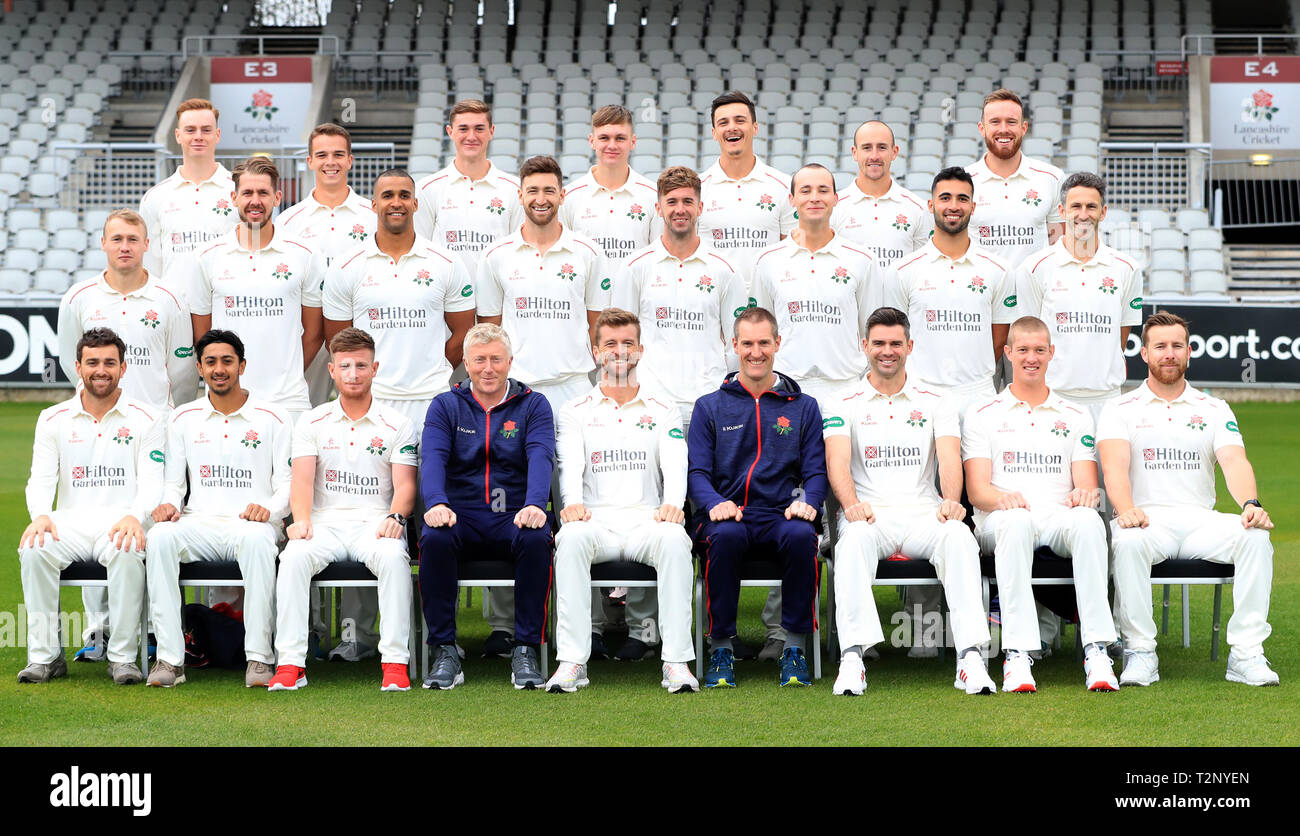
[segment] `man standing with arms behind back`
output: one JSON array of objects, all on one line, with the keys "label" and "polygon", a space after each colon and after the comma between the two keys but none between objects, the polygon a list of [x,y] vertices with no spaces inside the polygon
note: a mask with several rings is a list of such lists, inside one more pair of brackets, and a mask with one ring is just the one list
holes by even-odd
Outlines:
[{"label": "man standing with arms behind back", "polygon": [[866,121],[854,132],[852,155],[859,168],[858,177],[839,193],[839,201],[831,220],[832,228],[845,239],[865,246],[882,266],[890,265],[907,254],[918,250],[927,243],[935,222],[923,199],[907,190],[891,176],[890,169],[899,152],[892,129],[882,121]]}]

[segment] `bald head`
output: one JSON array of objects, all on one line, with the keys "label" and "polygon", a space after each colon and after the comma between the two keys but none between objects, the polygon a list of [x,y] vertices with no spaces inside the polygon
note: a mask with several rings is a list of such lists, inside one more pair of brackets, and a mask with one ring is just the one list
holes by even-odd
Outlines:
[{"label": "bald head", "polygon": [[877,133],[882,133],[887,136],[887,142],[888,146],[893,147],[896,143],[895,137],[891,127],[885,123],[877,120],[869,120],[864,122],[855,130],[854,137],[854,145],[856,146],[863,141],[863,134],[864,130],[873,135]]},{"label": "bald head", "polygon": [[890,167],[898,155],[898,149],[892,129],[885,123],[874,119],[861,124],[855,132],[852,150],[852,155],[858,167],[858,181],[861,188],[870,193],[881,193],[888,188],[890,180]]}]

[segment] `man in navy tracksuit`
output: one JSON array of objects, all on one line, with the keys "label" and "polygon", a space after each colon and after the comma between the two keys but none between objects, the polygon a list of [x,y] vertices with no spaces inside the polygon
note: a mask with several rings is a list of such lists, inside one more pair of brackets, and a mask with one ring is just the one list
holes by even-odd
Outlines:
[{"label": "man in navy tracksuit", "polygon": [[704,687],[735,686],[733,649],[739,593],[739,563],[747,557],[775,557],[782,563],[782,625],[788,634],[781,658],[780,684],[811,685],[802,645],[814,628],[814,595],[817,582],[817,515],[828,488],[820,411],[814,398],[802,393],[795,381],[772,370],[780,343],[776,320],[765,308],[748,308],[735,320],[733,345],[740,361],[740,371],[730,374],[719,390],[697,399],[689,429],[689,496],[697,510],[692,529],[706,556],[705,579],[712,649]]},{"label": "man in navy tracksuit", "polygon": [[449,689],[464,682],[456,641],[457,558],[511,560],[515,563],[515,645],[511,653],[512,683],[516,689],[534,689],[544,685],[538,661],[551,575],[552,529],[546,512],[555,458],[555,437],[552,411],[544,396],[508,377],[512,356],[509,338],[500,325],[482,324],[470,329],[465,338],[464,358],[469,380],[434,398],[428,410],[421,443],[420,474],[422,497],[427,509],[420,545],[419,580],[430,645],[436,648],[434,663],[423,687]]}]

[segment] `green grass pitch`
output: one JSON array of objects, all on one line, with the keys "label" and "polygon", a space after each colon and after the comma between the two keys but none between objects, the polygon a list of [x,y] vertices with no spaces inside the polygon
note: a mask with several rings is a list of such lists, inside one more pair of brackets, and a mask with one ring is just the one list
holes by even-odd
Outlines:
[{"label": "green grass pitch", "polygon": [[[1153,687],[1110,694],[1088,694],[1072,650],[1073,630],[1065,632],[1066,648],[1034,667],[1040,693],[971,698],[952,688],[953,660],[908,660],[903,650],[886,648],[884,658],[868,667],[869,689],[863,698],[831,697],[836,661],[824,658],[824,679],[806,689],[777,688],[775,665],[750,662],[737,665],[739,689],[670,696],[659,687],[658,662],[592,664],[589,688],[572,696],[513,691],[506,661],[477,659],[477,649],[488,632],[477,607],[461,607],[460,635],[470,654],[465,685],[450,692],[380,693],[378,663],[312,663],[307,690],[274,694],[242,688],[242,672],[198,671],[180,688],[169,690],[113,686],[103,664],[71,665],[70,676],[44,686],[18,685],[14,677],[26,660],[11,631],[0,637],[0,746],[257,745],[972,745],[1084,745],[1191,746],[1295,745],[1300,742],[1300,708],[1293,691],[1300,673],[1297,610],[1300,600],[1300,474],[1293,451],[1298,405],[1244,404],[1235,407],[1257,472],[1261,497],[1275,520],[1275,571],[1270,618],[1274,631],[1265,649],[1282,678],[1282,687],[1258,689],[1225,682],[1226,644],[1217,663],[1208,659],[1212,591],[1207,587],[1192,587],[1192,647],[1181,648],[1179,597],[1173,594],[1170,635],[1160,638],[1161,681]],[[23,491],[29,468],[32,430],[39,404],[0,404],[0,541],[9,552],[0,561],[0,615],[11,627],[22,597],[15,546],[27,519]],[[761,641],[758,613],[763,591],[745,590],[741,626],[747,639]],[[897,599],[891,588],[876,591],[884,614]],[[64,591],[64,608],[80,608],[79,591]],[[1220,480],[1221,510],[1236,510]],[[1225,592],[1224,624],[1232,609],[1230,588]]]}]

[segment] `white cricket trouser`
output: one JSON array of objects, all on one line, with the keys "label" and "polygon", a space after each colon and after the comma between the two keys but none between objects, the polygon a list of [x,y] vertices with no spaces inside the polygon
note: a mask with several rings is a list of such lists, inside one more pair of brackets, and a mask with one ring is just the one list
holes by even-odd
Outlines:
[{"label": "white cricket trouser", "polygon": [[1149,527],[1122,529],[1113,520],[1114,580],[1119,599],[1114,610],[1127,650],[1150,651],[1156,650],[1156,628],[1152,613],[1151,566],[1170,558],[1194,558],[1235,566],[1232,588],[1234,610],[1227,626],[1227,643],[1245,656],[1257,655],[1272,629],[1267,620],[1273,570],[1273,547],[1267,530],[1242,527],[1239,515],[1192,507],[1142,506],[1149,519]]},{"label": "white cricket trouser", "polygon": [[897,552],[914,559],[928,559],[934,567],[949,602],[952,633],[957,649],[980,646],[990,639],[982,598],[978,547],[966,524],[953,520],[940,522],[936,516],[937,508],[873,508],[876,514],[875,522],[857,521],[850,523],[840,517],[839,537],[834,554],[836,625],[843,646],[871,646],[884,640],[872,588],[879,561]]},{"label": "white cricket trouser", "polygon": [[694,659],[691,631],[691,585],[693,577],[690,539],[681,524],[653,521],[653,509],[599,509],[592,511],[592,520],[564,523],[556,536],[555,579],[557,594],[557,660],[584,664],[589,660],[591,648],[591,565],[621,558],[649,565],[656,568],[661,616],[662,657],[665,662],[687,662]]},{"label": "white cricket trouser", "polygon": [[239,565],[244,583],[243,623],[245,630],[245,655],[248,660],[274,664],[272,633],[274,622],[275,570],[277,530],[275,526],[232,517],[193,514],[183,516],[179,521],[157,523],[149,533],[146,564],[151,621],[154,625],[158,659],[180,667],[184,661],[184,639],[181,627],[181,597],[178,579],[180,563],[235,560]]},{"label": "white cricket trouser", "polygon": [[109,661],[130,662],[136,659],[145,585],[145,551],[121,551],[109,540],[108,531],[127,511],[118,508],[108,513],[80,511],[55,511],[50,514],[58,533],[58,541],[47,532],[43,545],[19,550],[24,601],[27,609],[27,658],[29,663],[49,664],[62,654],[59,632],[59,577],[62,570],[75,561],[95,561],[106,567],[108,580],[107,603],[116,628],[110,638],[107,651]]},{"label": "white cricket trouser", "polygon": [[313,538],[289,540],[281,555],[276,587],[276,648],[279,664],[305,667],[308,632],[308,604],[311,578],[335,561],[354,560],[363,563],[377,578],[381,612],[379,647],[382,662],[406,664],[409,660],[408,646],[412,595],[411,573],[404,530],[401,539],[375,536],[379,518],[362,521],[313,522]]},{"label": "white cricket trouser", "polygon": [[1032,511],[1024,508],[994,511],[978,527],[976,535],[981,551],[995,554],[995,567],[1002,617],[1002,646],[1008,650],[1038,651],[1041,647],[1037,610],[1031,587],[1033,551],[1040,546],[1046,546],[1059,556],[1071,559],[1083,643],[1112,643],[1116,637],[1107,594],[1107,547],[1104,527],[1095,509],[1083,507],[1051,507]]}]

